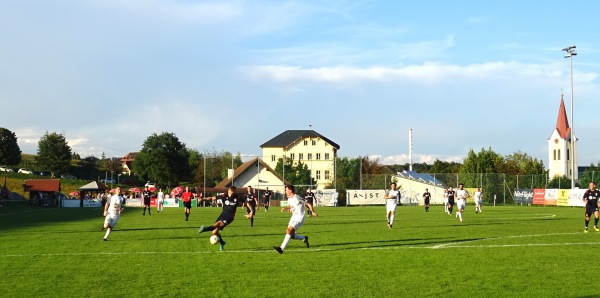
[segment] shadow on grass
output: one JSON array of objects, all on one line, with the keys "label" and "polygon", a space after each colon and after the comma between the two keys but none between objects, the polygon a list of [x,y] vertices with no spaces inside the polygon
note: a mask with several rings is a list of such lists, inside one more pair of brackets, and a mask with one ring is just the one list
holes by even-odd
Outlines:
[{"label": "shadow on grass", "polygon": [[443,237],[445,238],[418,238],[394,240],[370,241],[364,241],[345,242],[329,244],[315,245],[310,246],[314,248],[320,248],[324,251],[350,250],[355,249],[369,249],[393,247],[411,246],[439,245],[482,240],[487,238],[473,238],[463,239],[449,238]]},{"label": "shadow on grass", "polygon": [[0,231],[32,227],[42,227],[46,225],[70,222],[84,222],[93,219],[100,221],[102,221],[102,208],[39,208],[37,209],[21,208],[19,209],[14,209],[13,212],[4,212],[0,214]]}]

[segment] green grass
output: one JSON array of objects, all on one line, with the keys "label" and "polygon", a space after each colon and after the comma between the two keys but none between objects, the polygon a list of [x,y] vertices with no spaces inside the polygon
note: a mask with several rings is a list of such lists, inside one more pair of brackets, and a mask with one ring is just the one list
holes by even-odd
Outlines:
[{"label": "green grass", "polygon": [[221,233],[227,243],[225,252],[218,252],[218,246],[209,245],[208,234],[197,234],[200,224],[212,224],[221,210],[214,208],[193,208],[189,222],[184,221],[183,209],[165,209],[165,213],[142,216],[140,207],[127,209],[107,242],[101,241],[104,234],[99,228],[103,221],[100,209],[0,209],[0,289],[5,297],[236,297],[546,297],[572,297],[599,294],[594,286],[581,286],[594,279],[600,234],[592,230],[587,235],[582,232],[584,210],[580,208],[520,207],[484,207],[484,213],[475,215],[472,207],[467,207],[464,224],[447,214],[438,205],[426,214],[421,207],[398,207],[394,229],[388,230],[385,221],[385,207],[365,207],[317,208],[320,218],[307,218],[299,233],[310,236],[311,246],[308,250],[301,241],[292,241],[282,256],[270,248],[282,242],[289,216],[272,207],[269,213],[259,210],[254,228],[250,228],[240,209],[236,220]]}]

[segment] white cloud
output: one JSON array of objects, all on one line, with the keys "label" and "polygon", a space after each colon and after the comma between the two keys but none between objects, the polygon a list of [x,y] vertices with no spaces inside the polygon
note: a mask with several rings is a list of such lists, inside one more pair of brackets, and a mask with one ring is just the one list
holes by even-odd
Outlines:
[{"label": "white cloud", "polygon": [[[464,156],[452,155],[425,154],[413,154],[412,159],[414,163],[420,163],[433,164],[437,160],[448,162],[461,162],[464,160]],[[409,154],[401,154],[399,155],[386,156],[378,155],[372,155],[368,158],[379,159],[379,163],[386,165],[405,164],[409,163]]]}]

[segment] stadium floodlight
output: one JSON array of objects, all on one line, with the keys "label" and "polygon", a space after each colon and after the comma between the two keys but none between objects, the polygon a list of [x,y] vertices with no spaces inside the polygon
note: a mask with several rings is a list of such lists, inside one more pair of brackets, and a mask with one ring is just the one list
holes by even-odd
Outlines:
[{"label": "stadium floodlight", "polygon": [[571,96],[571,142],[570,147],[571,155],[570,153],[571,163],[571,189],[575,189],[575,179],[574,179],[576,171],[575,166],[575,146],[574,129],[574,106],[573,93],[574,95],[573,88],[573,70],[572,57],[577,55],[576,48],[575,44],[564,48],[561,50],[567,52],[564,58],[570,58],[570,74]]}]

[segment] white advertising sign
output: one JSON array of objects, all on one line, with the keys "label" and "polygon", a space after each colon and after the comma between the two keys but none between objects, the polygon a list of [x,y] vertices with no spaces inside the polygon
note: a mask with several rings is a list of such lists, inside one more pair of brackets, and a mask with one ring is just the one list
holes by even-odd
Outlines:
[{"label": "white advertising sign", "polygon": [[384,205],[385,203],[384,194],[385,196],[385,190],[377,189],[379,190],[347,190],[347,205]]}]

